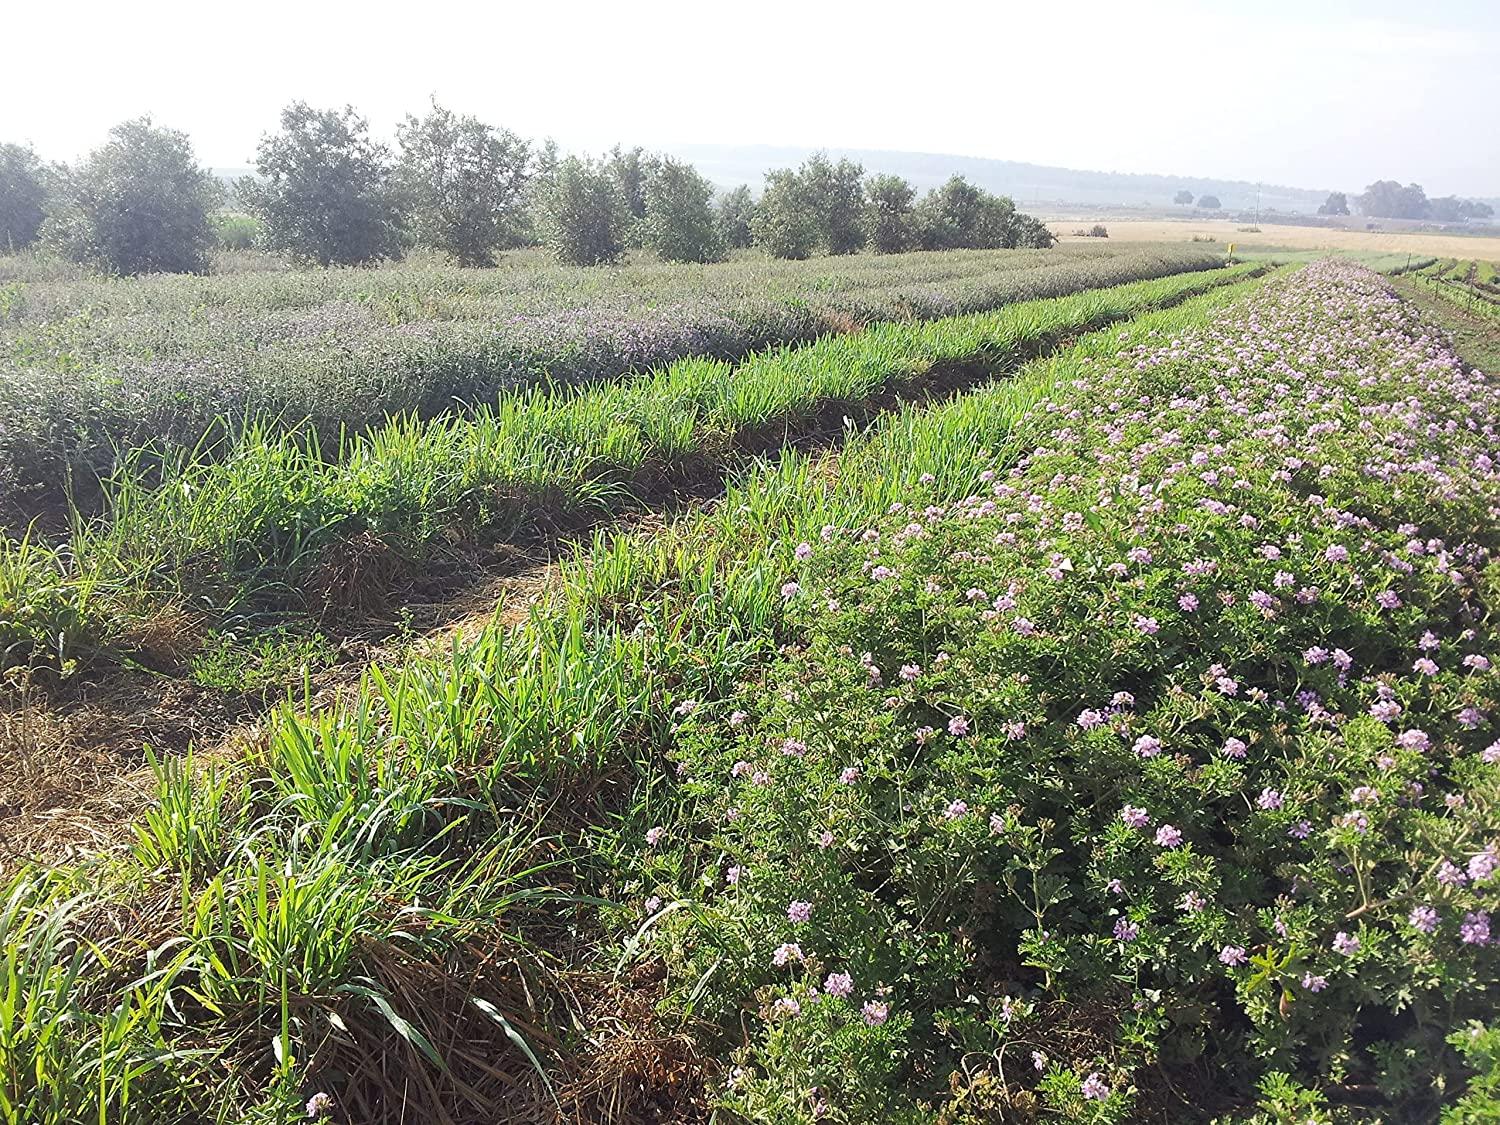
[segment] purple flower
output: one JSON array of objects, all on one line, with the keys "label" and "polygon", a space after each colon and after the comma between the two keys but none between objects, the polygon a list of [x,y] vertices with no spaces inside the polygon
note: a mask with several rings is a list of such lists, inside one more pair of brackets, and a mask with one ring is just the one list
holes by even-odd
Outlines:
[{"label": "purple flower", "polygon": [[1412,909],[1408,917],[1409,924],[1422,933],[1431,933],[1435,931],[1438,925],[1438,911],[1430,905],[1424,904]]},{"label": "purple flower", "polygon": [[1170,824],[1166,824],[1159,828],[1155,836],[1155,842],[1160,846],[1166,848],[1176,848],[1182,843],[1183,837],[1182,832]]},{"label": "purple flower", "polygon": [[1491,939],[1489,915],[1484,912],[1477,911],[1466,913],[1460,927],[1459,933],[1461,941],[1466,944],[1485,945],[1489,944]]},{"label": "purple flower", "polygon": [[1347,561],[1349,557],[1348,549],[1338,544],[1332,544],[1327,547],[1324,552],[1324,556],[1328,561],[1337,563]]},{"label": "purple flower", "polygon": [[1288,836],[1297,839],[1305,839],[1311,834],[1313,827],[1311,823],[1305,818],[1294,823],[1288,830]]},{"label": "purple flower", "polygon": [[865,1024],[870,1027],[880,1026],[887,1021],[889,1014],[889,1005],[884,1001],[864,1001],[861,1012]]},{"label": "purple flower", "polygon": [[1178,597],[1178,606],[1185,612],[1194,612],[1199,606],[1199,600],[1193,593],[1184,593]]},{"label": "purple flower", "polygon": [[1082,710],[1076,720],[1077,725],[1086,730],[1093,729],[1103,724],[1105,720],[1103,715],[1099,711],[1091,709]]},{"label": "purple flower", "polygon": [[780,750],[783,755],[791,757],[804,757],[807,751],[807,746],[805,742],[799,739],[788,737],[782,741]]},{"label": "purple flower", "polygon": [[1346,956],[1351,956],[1359,950],[1360,944],[1359,938],[1340,930],[1335,936],[1332,943],[1332,948],[1337,952]]},{"label": "purple flower", "polygon": [[1467,877],[1464,871],[1448,860],[1443,860],[1436,873],[1436,880],[1440,885],[1451,887],[1460,886],[1467,882]]},{"label": "purple flower", "polygon": [[1139,829],[1149,826],[1151,819],[1144,808],[1135,807],[1128,804],[1122,808],[1120,815],[1122,822],[1132,829]]},{"label": "purple flower", "polygon": [[1133,618],[1132,623],[1137,630],[1144,635],[1150,636],[1156,634],[1159,630],[1159,625],[1156,618],[1146,616],[1138,615]]},{"label": "purple flower", "polygon": [[1497,857],[1495,846],[1491,845],[1488,849],[1473,856],[1467,866],[1467,872],[1471,880],[1475,883],[1480,883],[1489,879],[1500,865],[1500,857]]},{"label": "purple flower", "polygon": [[954,716],[949,722],[947,727],[949,734],[955,737],[962,737],[968,735],[971,728],[969,719],[962,716]]},{"label": "purple flower", "polygon": [[1178,904],[1180,910],[1185,913],[1192,914],[1201,912],[1207,906],[1207,900],[1196,891],[1190,891],[1183,895]]},{"label": "purple flower", "polygon": [[1116,921],[1114,928],[1114,938],[1123,943],[1134,941],[1139,934],[1139,926],[1123,917]]},{"label": "purple flower", "polygon": [[851,765],[844,768],[839,775],[839,780],[842,784],[851,785],[857,782],[861,775],[860,767]]},{"label": "purple flower", "polygon": [[1425,657],[1421,657],[1413,662],[1413,671],[1426,675],[1435,675],[1439,669],[1436,663],[1429,658]]},{"label": "purple flower", "polygon": [[799,593],[801,588],[798,582],[790,581],[781,586],[781,594],[784,599],[790,599],[794,597]]},{"label": "purple flower", "polygon": [[1117,896],[1125,894],[1125,887],[1122,881],[1117,878],[1111,878],[1106,885],[1106,889],[1112,894]]},{"label": "purple flower", "polygon": [[306,1118],[313,1119],[327,1116],[332,1113],[335,1106],[334,1099],[329,1093],[319,1091],[311,1096],[305,1106]]},{"label": "purple flower", "polygon": [[1161,752],[1162,744],[1160,740],[1150,735],[1143,735],[1134,742],[1133,750],[1141,758],[1149,758],[1157,756]]},{"label": "purple flower", "polygon": [[805,923],[809,921],[812,912],[813,903],[805,901],[794,900],[788,905],[787,916],[792,923]]},{"label": "purple flower", "polygon": [[1321,975],[1315,975],[1310,972],[1304,974],[1301,983],[1303,988],[1313,993],[1318,993],[1326,989],[1328,983],[1326,977]]},{"label": "purple flower", "polygon": [[781,943],[774,952],[772,958],[773,965],[777,967],[783,967],[791,961],[802,961],[805,956],[797,943]]},{"label": "purple flower", "polygon": [[1237,738],[1231,737],[1224,742],[1221,751],[1225,756],[1235,760],[1243,759],[1246,755],[1247,747],[1243,741]]},{"label": "purple flower", "polygon": [[829,973],[824,983],[824,991],[829,995],[840,999],[847,998],[853,992],[853,982],[852,977],[848,972]]},{"label": "purple flower", "polygon": [[1426,752],[1430,747],[1431,743],[1428,735],[1420,729],[1408,729],[1397,736],[1395,740],[1396,744],[1405,749]]},{"label": "purple flower", "polygon": [[1102,1101],[1108,1098],[1110,1094],[1110,1089],[1098,1072],[1092,1072],[1084,1079],[1081,1085],[1081,1091],[1085,1099]]},{"label": "purple flower", "polygon": [[944,812],[945,819],[952,820],[960,818],[966,814],[968,810],[968,805],[963,799],[956,799],[947,806]]},{"label": "purple flower", "polygon": [[813,549],[810,543],[806,542],[802,542],[796,548],[794,553],[797,560],[805,560],[813,554]]},{"label": "purple flower", "polygon": [[655,846],[665,835],[666,829],[661,826],[654,826],[645,832],[645,839],[648,846]]},{"label": "purple flower", "polygon": [[1283,807],[1284,800],[1283,795],[1275,789],[1267,787],[1263,789],[1256,802],[1258,807],[1263,810],[1277,810]]},{"label": "purple flower", "polygon": [[922,670],[920,665],[914,664],[903,664],[900,669],[898,675],[901,680],[905,682],[911,682],[916,680],[921,674]]},{"label": "purple flower", "polygon": [[1248,959],[1247,950],[1243,947],[1228,945],[1224,945],[1218,955],[1219,961],[1228,966],[1238,966],[1247,963]]}]

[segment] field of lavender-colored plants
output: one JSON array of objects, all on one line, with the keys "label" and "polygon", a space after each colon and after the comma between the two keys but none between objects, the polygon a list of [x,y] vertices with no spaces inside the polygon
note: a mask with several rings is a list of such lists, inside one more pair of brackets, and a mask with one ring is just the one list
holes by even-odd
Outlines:
[{"label": "field of lavender-colored plants", "polygon": [[[625,381],[510,393],[489,409],[385,425],[327,457],[268,427],[213,456],[116,485],[99,517],[62,540],[7,545],[0,567],[0,631],[36,684],[3,715],[14,766],[0,793],[11,852],[0,852],[0,1111],[27,1122],[388,1121],[930,1122],[1477,1123],[1500,1119],[1500,728],[1495,552],[1500,549],[1500,387],[1371,269],[1327,260],[1305,266],[1178,267],[1099,291],[1043,290],[935,320],[905,304],[751,356],[685,358]],[[429,561],[442,544],[533,525],[567,500],[596,524],[523,576],[531,601],[331,667],[281,652],[283,703],[141,755],[116,749],[83,780],[65,766],[90,688],[89,660],[144,623],[212,617],[209,575],[293,579],[354,543]],[[214,689],[199,657],[127,683],[167,682],[203,710],[270,666],[272,651],[216,634]],[[87,314],[82,289],[10,313],[14,341]],[[715,485],[691,504],[654,511],[649,482],[686,467]],[[828,406],[878,405],[813,442],[777,441]],[[165,323],[147,285],[98,323]],[[1060,264],[1120,283],[1129,258]],[[627,503],[647,513],[639,526],[602,521]],[[941,396],[908,397],[960,366]],[[349,285],[378,271],[288,286]],[[914,257],[966,269],[969,254]]]}]

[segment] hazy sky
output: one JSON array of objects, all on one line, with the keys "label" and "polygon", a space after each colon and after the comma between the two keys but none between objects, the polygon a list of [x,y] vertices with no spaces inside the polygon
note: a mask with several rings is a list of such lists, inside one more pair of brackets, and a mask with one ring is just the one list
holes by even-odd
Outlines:
[{"label": "hazy sky", "polygon": [[554,135],[565,147],[598,151],[612,144],[753,143],[893,149],[992,157],[1091,169],[1237,178],[1315,188],[1359,188],[1374,178],[1417,180],[1432,194],[1500,195],[1500,0],[1169,0],[1077,0],[1067,3],[823,3],[818,0],[757,0],[753,3],[551,2],[410,3],[259,0],[252,3],[11,3],[0,17],[0,140],[28,140],[48,159],[73,159],[101,141],[110,124],[142,112],[190,134],[205,165],[243,167],[287,100],[356,105],[385,137],[404,113],[421,110],[430,97],[530,136]]}]

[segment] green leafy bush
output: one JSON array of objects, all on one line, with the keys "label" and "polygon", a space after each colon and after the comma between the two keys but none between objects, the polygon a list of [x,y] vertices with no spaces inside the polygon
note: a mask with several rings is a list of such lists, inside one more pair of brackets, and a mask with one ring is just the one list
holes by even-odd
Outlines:
[{"label": "green leafy bush", "polygon": [[124,122],[111,130],[111,140],[62,178],[59,203],[42,228],[42,239],[65,257],[115,273],[128,275],[155,272],[202,273],[208,270],[208,254],[216,240],[210,216],[224,197],[220,184],[207,170],[197,166],[190,141],[182,132],[153,126],[149,117]]}]

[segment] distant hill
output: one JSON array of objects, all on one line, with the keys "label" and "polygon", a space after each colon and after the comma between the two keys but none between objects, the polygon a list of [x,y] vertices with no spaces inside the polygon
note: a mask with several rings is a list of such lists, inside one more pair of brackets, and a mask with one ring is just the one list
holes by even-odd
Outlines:
[{"label": "distant hill", "polygon": [[[1023,203],[1041,202],[1154,207],[1169,206],[1178,190],[1216,195],[1225,210],[1248,210],[1256,208],[1258,184],[1191,176],[1084,171],[1018,162],[954,155],[838,148],[828,148],[831,157],[855,159],[869,171],[899,174],[924,191],[958,172],[974,183]],[[711,181],[727,187],[746,182],[758,191],[766,170],[797,165],[815,150],[810,148],[771,146],[684,145],[672,149],[672,154],[693,162]],[[1328,189],[1305,189],[1267,184],[1259,185],[1260,208],[1311,213],[1326,200]]]}]

